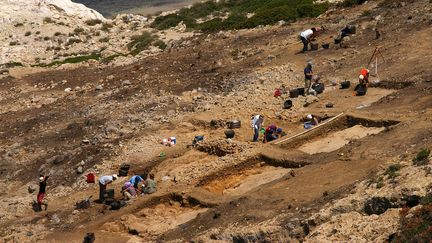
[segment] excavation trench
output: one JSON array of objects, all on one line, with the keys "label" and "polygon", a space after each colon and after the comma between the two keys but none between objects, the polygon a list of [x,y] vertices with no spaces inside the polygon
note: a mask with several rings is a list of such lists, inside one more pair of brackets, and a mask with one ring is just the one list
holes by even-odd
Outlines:
[{"label": "excavation trench", "polygon": [[162,234],[167,231],[174,229],[178,227],[182,228],[188,222],[196,218],[201,213],[207,212],[208,208],[202,206],[195,201],[185,198],[179,194],[173,193],[152,199],[137,211],[123,215],[118,219],[114,221],[108,222],[102,225],[101,229],[107,232],[114,233],[119,233],[136,235],[145,239],[154,238]]},{"label": "excavation trench", "polygon": [[310,154],[326,153],[335,151],[347,145],[352,141],[364,138],[370,136],[376,135],[386,130],[391,126],[398,124],[400,121],[390,120],[374,120],[360,117],[356,117],[349,115],[344,115],[314,130],[294,138],[281,143],[281,147],[288,149],[297,149],[305,153]]},{"label": "excavation trench", "polygon": [[[263,185],[282,178],[289,176],[292,171],[291,168],[279,166],[272,166],[259,157],[255,157],[244,161],[244,162],[221,170],[211,175],[200,181],[196,186],[218,195],[233,196],[239,196]],[[298,168],[300,166],[297,165],[292,167]]]}]

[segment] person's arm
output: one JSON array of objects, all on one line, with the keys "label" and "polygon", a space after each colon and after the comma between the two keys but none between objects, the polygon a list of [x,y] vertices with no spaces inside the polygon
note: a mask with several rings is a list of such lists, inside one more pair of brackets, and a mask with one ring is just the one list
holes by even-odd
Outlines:
[{"label": "person's arm", "polygon": [[319,123],[318,119],[315,117],[313,117],[313,119],[315,123],[315,125],[318,125]]}]

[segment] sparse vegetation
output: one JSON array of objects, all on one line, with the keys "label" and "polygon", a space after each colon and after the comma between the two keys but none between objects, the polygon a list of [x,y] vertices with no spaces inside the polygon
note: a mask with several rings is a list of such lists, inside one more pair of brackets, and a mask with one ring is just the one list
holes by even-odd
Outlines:
[{"label": "sparse vegetation", "polygon": [[30,33],[32,32],[28,31],[26,32],[25,32],[24,36],[30,36],[32,34]]},{"label": "sparse vegetation", "polygon": [[136,55],[143,51],[144,50],[152,43],[155,38],[151,33],[147,32],[144,32],[140,35],[136,35],[131,37],[131,42],[127,44],[127,47],[130,52],[132,55]]},{"label": "sparse vegetation", "polygon": [[360,5],[366,2],[368,0],[345,0],[337,5],[340,7],[354,7],[352,6]]},{"label": "sparse vegetation", "polygon": [[413,212],[407,208],[402,210],[401,211],[401,231],[399,235],[391,242],[429,242],[432,237],[432,205],[428,204],[418,209]]},{"label": "sparse vegetation", "polygon": [[66,42],[66,46],[73,45],[73,44],[82,42],[81,39],[77,38],[71,38]]},{"label": "sparse vegetation", "polygon": [[85,31],[83,28],[79,27],[78,27],[74,29],[73,33],[77,35],[84,33]]},{"label": "sparse vegetation", "polygon": [[46,17],[43,19],[43,23],[54,23],[54,22],[50,17]]},{"label": "sparse vegetation", "polygon": [[371,11],[367,10],[366,10],[362,12],[361,16],[363,17],[370,16],[371,15]]},{"label": "sparse vegetation", "polygon": [[422,165],[426,165],[429,161],[430,150],[426,148],[422,148],[417,154],[416,157],[412,160],[414,164],[419,166]]},{"label": "sparse vegetation", "polygon": [[23,66],[23,64],[19,62],[9,62],[2,65],[6,68],[21,67]]},{"label": "sparse vegetation", "polygon": [[93,53],[89,55],[85,55],[74,57],[66,58],[65,60],[61,61],[55,61],[51,63],[47,64],[40,64],[34,65],[32,66],[43,67],[50,67],[64,64],[71,63],[69,64],[84,62],[84,61],[93,60],[100,60],[101,58],[101,54],[99,53]]},{"label": "sparse vegetation", "polygon": [[23,23],[18,23],[14,24],[14,27],[20,27],[24,25]]},{"label": "sparse vegetation", "polygon": [[51,39],[50,37],[46,36],[42,39],[46,41],[47,41]]},{"label": "sparse vegetation", "polygon": [[60,32],[56,32],[55,31],[54,36],[57,36],[64,35]]},{"label": "sparse vegetation", "polygon": [[91,19],[84,22],[89,26],[94,26],[98,24],[100,24],[103,22],[99,19]]},{"label": "sparse vegetation", "polygon": [[19,45],[19,42],[17,41],[12,41],[8,44],[11,46],[14,46]]},{"label": "sparse vegetation", "polygon": [[388,175],[386,176],[390,179],[393,179],[397,177],[398,176],[399,176],[398,172],[401,168],[401,165],[399,164],[392,164],[394,165],[390,165],[385,172],[384,175]]},{"label": "sparse vegetation", "polygon": [[110,23],[103,23],[101,29],[103,31],[107,32],[114,26]]},{"label": "sparse vegetation", "polygon": [[[218,2],[210,1],[195,4],[190,8],[183,8],[177,13],[157,17],[152,24],[152,27],[159,29],[165,29],[177,26],[181,21],[189,28],[201,30],[207,32],[213,32],[221,30],[252,28],[261,25],[266,25],[273,24],[281,20],[287,21],[287,22],[296,20],[297,18],[310,17],[315,17],[328,10],[329,4],[314,4],[312,0],[295,0],[289,1],[271,0],[267,1],[255,0],[249,1],[222,1]],[[211,19],[197,25],[196,19],[206,17],[210,15],[219,16],[222,12],[228,14],[228,19],[217,18]],[[253,13],[252,17],[248,18],[247,15]]]},{"label": "sparse vegetation", "polygon": [[158,47],[162,50],[165,50],[167,46],[165,42],[161,40],[156,40],[153,44],[153,45]]},{"label": "sparse vegetation", "polygon": [[100,38],[99,41],[100,42],[109,42],[109,37],[102,37],[104,38]]}]

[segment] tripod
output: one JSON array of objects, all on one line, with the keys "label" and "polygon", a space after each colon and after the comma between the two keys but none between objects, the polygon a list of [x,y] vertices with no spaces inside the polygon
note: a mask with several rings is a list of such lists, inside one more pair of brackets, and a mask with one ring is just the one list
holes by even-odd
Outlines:
[{"label": "tripod", "polygon": [[367,69],[369,69],[369,67],[373,60],[375,59],[375,76],[378,77],[378,58],[381,57],[384,63],[385,62],[386,62],[384,57],[380,50],[380,47],[378,46],[376,46],[374,51],[370,59],[370,60],[367,65]]}]

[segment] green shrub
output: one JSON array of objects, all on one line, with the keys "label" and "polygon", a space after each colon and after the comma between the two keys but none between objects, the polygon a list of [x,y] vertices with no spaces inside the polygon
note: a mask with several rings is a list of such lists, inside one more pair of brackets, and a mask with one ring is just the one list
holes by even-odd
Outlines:
[{"label": "green shrub", "polygon": [[104,38],[100,38],[99,41],[100,42],[109,42],[109,37],[102,37]]},{"label": "green shrub", "polygon": [[90,60],[97,60],[101,59],[101,54],[99,53],[93,53],[89,55],[82,55],[82,56],[66,58],[65,60],[61,61],[55,61],[51,63],[47,64],[40,64],[34,65],[32,66],[45,67],[50,67],[68,63],[72,64],[77,63],[78,63]]},{"label": "green shrub", "polygon": [[[267,25],[276,23],[281,20],[289,22],[301,17],[315,17],[326,11],[329,7],[329,3],[321,4],[314,4],[314,0],[269,0],[265,1],[259,0],[229,0],[216,2],[210,1],[195,4],[190,8],[183,8],[177,13],[157,17],[152,24],[152,28],[165,29],[176,26],[182,21],[189,28],[201,30],[205,32],[213,32],[223,30],[235,29],[252,28],[261,25]],[[230,14],[228,18],[224,20],[218,17],[211,19],[200,24],[196,24],[196,19],[205,17],[210,15],[219,16],[224,13]],[[245,16],[250,13],[254,14],[250,19]]]},{"label": "green shrub", "polygon": [[368,10],[366,10],[362,12],[361,16],[364,17],[372,15],[370,14],[372,13]]},{"label": "green shrub", "polygon": [[136,55],[148,48],[148,46],[152,43],[155,38],[151,33],[147,32],[144,32],[140,35],[136,35],[131,37],[131,42],[128,43],[127,46],[128,49],[132,55]]},{"label": "green shrub", "polygon": [[368,0],[344,0],[344,1],[338,4],[338,6],[343,7],[352,7],[358,5],[360,5],[366,2]]},{"label": "green shrub", "polygon": [[93,26],[99,24],[100,24],[103,22],[99,19],[91,19],[84,22],[89,26]]},{"label": "green shrub", "polygon": [[384,174],[388,176],[389,179],[393,179],[397,177],[398,176],[400,175],[397,172],[401,169],[401,165],[399,164],[392,164],[394,165],[390,165],[387,169]]},{"label": "green shrub", "polygon": [[153,45],[158,47],[162,50],[165,50],[167,46],[165,42],[161,40],[156,40],[153,44]]},{"label": "green shrub", "polygon": [[101,29],[103,31],[107,32],[114,26],[112,24],[108,23],[103,23]]},{"label": "green shrub", "polygon": [[428,163],[429,161],[429,156],[431,151],[429,149],[423,148],[417,153],[416,157],[412,160],[415,165],[424,165]]},{"label": "green shrub", "polygon": [[2,65],[6,68],[20,67],[23,67],[23,64],[19,62],[9,62]]},{"label": "green shrub", "polygon": [[43,19],[43,23],[54,23],[54,22],[50,17],[46,17]]},{"label": "green shrub", "polygon": [[78,27],[74,29],[73,33],[77,35],[78,35],[85,32],[85,30],[83,28],[79,27]]}]

